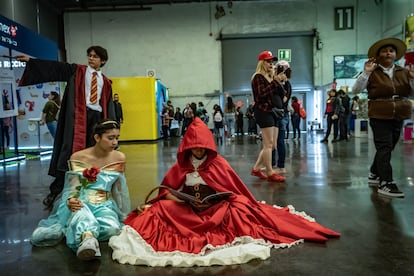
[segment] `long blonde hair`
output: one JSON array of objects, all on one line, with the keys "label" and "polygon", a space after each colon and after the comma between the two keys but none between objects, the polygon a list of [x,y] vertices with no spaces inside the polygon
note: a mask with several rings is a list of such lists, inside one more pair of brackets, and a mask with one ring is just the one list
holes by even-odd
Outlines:
[{"label": "long blonde hair", "polygon": [[274,70],[271,70],[271,72],[268,72],[267,69],[266,65],[263,63],[266,61],[262,60],[259,60],[257,65],[256,70],[252,77],[252,80],[256,74],[260,74],[263,75],[270,83],[273,79],[274,75]]}]

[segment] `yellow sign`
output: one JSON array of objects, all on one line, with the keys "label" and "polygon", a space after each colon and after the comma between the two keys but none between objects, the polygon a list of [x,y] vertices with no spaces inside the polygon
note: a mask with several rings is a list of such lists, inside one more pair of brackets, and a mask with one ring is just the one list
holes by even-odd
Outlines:
[{"label": "yellow sign", "polygon": [[278,59],[280,60],[284,60],[290,62],[291,62],[291,49],[278,49]]}]

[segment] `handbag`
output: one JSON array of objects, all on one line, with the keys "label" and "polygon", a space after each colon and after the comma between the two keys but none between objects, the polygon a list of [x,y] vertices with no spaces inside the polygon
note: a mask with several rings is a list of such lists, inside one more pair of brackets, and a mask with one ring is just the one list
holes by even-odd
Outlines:
[{"label": "handbag", "polygon": [[284,113],[284,109],[274,108],[272,108],[272,110],[278,120],[280,120],[284,117],[285,111]]},{"label": "handbag", "polygon": [[299,114],[302,119],[306,119],[307,115],[305,109],[302,107],[300,107],[299,112]]}]

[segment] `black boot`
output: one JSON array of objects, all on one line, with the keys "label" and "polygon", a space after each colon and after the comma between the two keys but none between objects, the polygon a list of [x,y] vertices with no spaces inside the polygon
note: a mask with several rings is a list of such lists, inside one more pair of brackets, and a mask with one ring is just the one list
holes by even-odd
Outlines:
[{"label": "black boot", "polygon": [[65,172],[61,172],[59,171],[56,175],[55,179],[50,185],[49,190],[50,188],[50,193],[47,195],[43,201],[43,203],[46,207],[46,209],[52,209],[53,205],[54,202],[57,196],[61,193],[63,189],[64,183]]},{"label": "black boot", "polygon": [[53,206],[53,204],[55,200],[58,195],[58,194],[49,193],[45,198],[43,201],[44,206],[45,204],[45,209],[47,209],[51,210]]}]

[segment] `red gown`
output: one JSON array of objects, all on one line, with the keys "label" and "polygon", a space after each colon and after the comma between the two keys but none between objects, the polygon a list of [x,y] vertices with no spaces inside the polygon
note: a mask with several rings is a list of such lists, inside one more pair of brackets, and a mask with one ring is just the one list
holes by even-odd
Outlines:
[{"label": "red gown", "polygon": [[[198,168],[197,172],[208,185],[217,192],[232,191],[233,193],[230,197],[201,212],[195,212],[189,205],[164,199],[168,191],[162,188],[159,194],[152,202],[151,207],[139,215],[135,212],[130,213],[125,221],[126,225],[119,236],[111,238],[110,245],[114,250],[113,258],[122,263],[137,264],[143,264],[153,266],[167,265],[184,266],[241,263],[256,258],[264,259],[270,256],[268,248],[273,247],[289,247],[302,241],[325,242],[330,237],[340,237],[339,233],[322,226],[309,217],[294,211],[292,207],[279,208],[258,202],[250,192],[240,178],[223,157],[217,154],[213,136],[205,124],[200,119],[196,118],[187,130],[177,153],[177,161],[166,174],[161,184],[178,189],[185,183],[186,175],[195,171],[194,167],[190,160],[191,148],[200,147],[207,149],[207,158]],[[256,247],[242,247],[248,244],[266,247],[267,253],[263,251],[256,256],[242,256],[238,260],[237,255],[242,255],[244,250],[250,254],[256,250],[261,251]],[[230,256],[231,260],[227,260],[220,254],[209,259],[207,255],[226,249],[224,256]],[[141,250],[149,250],[144,255]],[[232,247],[237,250],[231,251]]]}]

